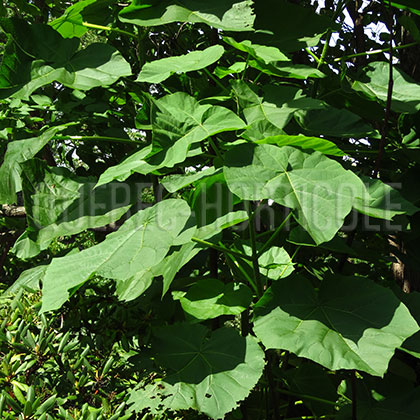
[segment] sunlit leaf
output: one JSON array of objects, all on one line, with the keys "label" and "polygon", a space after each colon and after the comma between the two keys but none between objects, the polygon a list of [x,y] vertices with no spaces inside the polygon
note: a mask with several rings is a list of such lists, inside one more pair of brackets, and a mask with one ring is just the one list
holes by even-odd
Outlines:
[{"label": "sunlit leaf", "polygon": [[274,283],[255,307],[254,331],[267,348],[285,349],[312,360],[330,369],[357,369],[378,376],[383,376],[396,348],[400,346],[405,339],[419,330],[417,323],[411,316],[405,305],[399,301],[391,291],[376,284],[366,278],[348,277],[332,275],[323,280],[318,292],[305,277],[296,275]]},{"label": "sunlit leaf", "polygon": [[205,68],[219,60],[224,52],[224,48],[218,44],[201,51],[193,51],[181,56],[175,56],[153,61],[145,64],[142,69],[136,81],[154,83],[159,83],[165,80],[173,74],[179,72],[184,73]]},{"label": "sunlit leaf", "polygon": [[339,163],[328,158],[318,152],[308,154],[288,146],[279,147],[272,145],[258,145],[247,144],[237,146],[227,153],[225,161],[224,174],[230,190],[240,198],[252,200],[272,199],[280,204],[297,210],[297,220],[308,232],[317,244],[331,240],[343,223],[344,219],[351,210],[352,204],[357,197],[361,197],[364,191],[363,183],[353,172],[345,170]]},{"label": "sunlit leaf", "polygon": [[[190,215],[190,210],[185,201],[181,200],[168,199],[159,203],[154,206],[138,212],[125,222],[118,231],[112,233],[102,242],[77,254],[54,259],[48,267],[43,284],[42,312],[59,309],[70,296],[70,290],[74,291],[95,274],[107,278],[122,282],[133,279],[138,280],[140,273],[150,271],[161,262],[183,228]],[[136,291],[139,295],[151,285],[151,278],[147,277],[142,289]]]},{"label": "sunlit leaf", "polygon": [[143,26],[156,26],[163,25],[174,22],[204,23],[213,27],[229,31],[247,31],[252,30],[252,26],[255,19],[252,8],[252,1],[248,0],[243,1],[233,0],[215,0],[210,3],[204,0],[179,0],[176,5],[169,1],[162,1],[157,4],[147,8],[135,1],[130,5],[122,10],[119,15],[121,21]]}]

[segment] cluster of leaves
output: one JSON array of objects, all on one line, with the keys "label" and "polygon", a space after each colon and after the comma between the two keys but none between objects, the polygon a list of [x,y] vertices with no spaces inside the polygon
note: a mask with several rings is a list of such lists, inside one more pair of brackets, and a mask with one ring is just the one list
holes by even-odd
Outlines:
[{"label": "cluster of leaves", "polygon": [[[97,416],[116,418],[181,415],[185,418],[294,418],[381,419],[413,418],[419,410],[420,376],[420,334],[418,250],[420,197],[414,183],[419,172],[420,88],[408,51],[420,43],[419,7],[411,0],[372,2],[362,8],[359,2],[327,1],[321,10],[312,1],[270,0],[157,1],[134,0],[129,6],[108,0],[4,2],[0,8],[3,46],[0,70],[0,139],[4,157],[0,169],[2,265],[9,294],[25,287],[41,291],[41,306],[21,320],[26,310],[13,303],[2,325],[4,385],[0,417]],[[366,37],[364,26],[388,27],[381,37]],[[394,277],[412,294],[406,295],[399,288]],[[346,24],[347,15],[353,20],[353,29]]]}]

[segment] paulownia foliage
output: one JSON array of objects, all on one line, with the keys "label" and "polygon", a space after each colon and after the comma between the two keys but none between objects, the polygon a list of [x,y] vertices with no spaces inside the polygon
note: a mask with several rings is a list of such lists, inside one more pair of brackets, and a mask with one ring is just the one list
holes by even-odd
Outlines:
[{"label": "paulownia foliage", "polygon": [[388,290],[377,285],[366,278],[330,276],[323,280],[317,291],[304,276],[295,275],[275,282],[255,306],[255,333],[267,348],[283,348],[310,359],[330,369],[358,369],[375,375],[383,376],[396,347],[400,346],[405,339],[420,329],[405,306]]},{"label": "paulownia foliage", "polygon": [[328,158],[318,152],[308,154],[291,147],[285,146],[281,148],[271,145],[257,145],[246,144],[237,146],[228,152],[225,163],[224,172],[230,190],[240,198],[251,200],[272,199],[280,204],[297,210],[297,220],[308,232],[317,244],[331,240],[343,223],[344,219],[351,210],[354,200],[364,195],[364,187],[360,179],[352,172],[344,169],[339,163]]},{"label": "paulownia foliage", "polygon": [[[130,66],[116,49],[110,45],[103,43],[91,44],[86,49],[78,51],[79,40],[75,38],[65,39],[57,32],[49,26],[40,24],[30,25],[23,20],[15,19],[3,19],[0,23],[4,31],[9,34],[15,45],[15,50],[6,52],[5,61],[0,68],[0,87],[4,94],[12,93],[15,98],[27,99],[37,89],[54,81],[74,89],[87,90],[100,86],[109,85],[117,81],[120,77],[132,75]],[[9,44],[9,48],[13,48],[13,44]]]},{"label": "paulownia foliage", "polygon": [[119,219],[126,213],[136,200],[136,192],[134,186],[113,183],[94,189],[96,178],[86,178],[74,176],[67,168],[52,168],[47,166],[45,162],[37,159],[28,161],[23,164],[23,182],[25,205],[27,215],[28,227],[26,231],[15,243],[14,250],[19,258],[27,259],[36,255],[42,250],[46,249],[52,240],[60,236],[76,234],[86,229],[104,226]]},{"label": "paulownia foliage", "polygon": [[[127,220],[119,230],[111,234],[101,243],[76,254],[54,259],[48,268],[43,283],[43,299],[42,308],[43,312],[60,308],[70,295],[94,274],[121,282],[141,279],[141,284],[137,283],[137,289],[134,293],[138,296],[149,287],[153,278],[153,269],[162,261],[184,227],[190,215],[190,209],[185,201],[172,199],[164,201],[137,213]],[[57,278],[61,279],[57,285]]]},{"label": "paulownia foliage", "polygon": [[161,381],[133,391],[129,400],[135,410],[140,410],[147,408],[156,414],[158,407],[163,407],[168,410],[177,410],[193,408],[215,419],[223,418],[225,414],[237,406],[238,402],[245,398],[261,376],[264,366],[264,353],[253,336],[241,337],[237,330],[230,328],[220,328],[212,333],[202,325],[181,324],[172,326],[159,328],[154,331],[155,339],[153,343],[153,347],[158,355],[157,363],[168,372],[167,376]]},{"label": "paulownia foliage", "polygon": [[187,72],[202,69],[218,61],[224,52],[224,48],[218,44],[201,51],[193,51],[181,56],[171,57],[165,58],[148,63],[144,65],[139,75],[137,80],[141,82],[159,83],[167,79],[172,74],[176,72],[186,73]]},{"label": "paulownia foliage", "polygon": [[134,0],[130,6],[123,9],[120,13],[119,17],[121,21],[143,26],[156,26],[163,25],[174,22],[204,23],[213,27],[229,31],[246,31],[252,29],[254,18],[252,7],[252,1],[248,0],[243,1],[233,0],[215,0],[210,3],[204,0],[181,0],[174,4],[170,1],[162,1],[155,5],[151,4],[139,4]]},{"label": "paulownia foliage", "polygon": [[[0,170],[0,274],[11,294],[22,288],[42,291],[42,313],[63,308],[63,323],[71,306],[84,304],[98,290],[107,290],[106,299],[95,295],[100,314],[114,293],[121,308],[134,308],[141,321],[133,332],[122,320],[121,337],[111,347],[136,368],[125,396],[129,403],[125,419],[135,410],[139,416],[195,418],[191,408],[204,418],[279,418],[359,418],[414,418],[418,405],[419,314],[416,293],[407,298],[398,292],[393,272],[417,291],[420,234],[418,178],[420,170],[419,72],[409,64],[415,61],[417,46],[405,39],[420,41],[419,8],[414,0],[373,3],[356,12],[354,2],[271,0],[135,0],[124,3],[106,0],[26,2],[0,1],[1,48],[0,85],[0,147],[3,153]],[[361,30],[367,21],[394,32],[372,40]],[[351,33],[349,23],[360,12],[364,18]],[[11,420],[10,407],[3,408],[0,394],[0,417]],[[91,398],[105,407],[106,391]],[[95,314],[96,308],[78,309],[76,314]]]},{"label": "paulownia foliage", "polygon": [[22,191],[22,182],[21,178],[22,168],[21,164],[26,161],[34,157],[52,138],[52,137],[64,127],[54,127],[47,130],[38,136],[31,138],[16,141],[8,143],[7,150],[0,171],[0,176],[1,180],[0,187],[0,201],[3,203],[12,203],[16,202],[16,192]]}]

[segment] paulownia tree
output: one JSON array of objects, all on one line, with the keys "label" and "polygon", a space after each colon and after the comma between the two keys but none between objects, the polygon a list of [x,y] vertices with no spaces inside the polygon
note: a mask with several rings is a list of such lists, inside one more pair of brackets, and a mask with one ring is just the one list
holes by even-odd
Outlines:
[{"label": "paulownia tree", "polygon": [[[23,287],[42,290],[42,312],[59,311],[83,289],[104,279],[110,280],[120,301],[149,302],[152,325],[131,343],[131,349],[149,368],[126,398],[133,417],[174,412],[188,416],[195,411],[211,418],[265,418],[412,419],[419,413],[419,307],[418,281],[419,195],[416,183],[419,170],[420,90],[417,62],[420,8],[414,0],[382,1],[306,1],[196,0],[134,0],[129,4],[107,0],[8,2],[1,3],[2,57],[0,72],[2,166],[0,170],[2,277],[13,292]],[[86,231],[94,232],[95,240],[82,246],[74,239]],[[57,252],[57,243],[75,243]]]}]

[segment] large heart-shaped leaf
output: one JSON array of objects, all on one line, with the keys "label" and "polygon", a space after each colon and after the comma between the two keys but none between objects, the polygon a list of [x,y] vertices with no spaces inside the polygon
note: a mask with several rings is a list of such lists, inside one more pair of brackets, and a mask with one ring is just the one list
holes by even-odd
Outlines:
[{"label": "large heart-shaped leaf", "polygon": [[0,202],[12,204],[16,201],[16,192],[21,191],[22,187],[21,175],[22,171],[22,163],[34,157],[55,135],[58,131],[63,129],[64,127],[57,126],[46,130],[37,137],[16,141],[8,143],[6,154],[5,154],[2,166],[0,168],[0,178],[2,181],[0,184]]},{"label": "large heart-shaped leaf", "polygon": [[297,210],[297,220],[308,232],[317,244],[331,240],[343,223],[344,219],[351,210],[355,197],[361,197],[364,191],[364,186],[362,182],[353,172],[345,170],[339,163],[330,159],[318,152],[308,154],[288,146],[279,147],[271,145],[258,145],[246,144],[235,147],[226,154],[224,173],[229,189],[240,198],[250,200],[272,199],[280,204]]},{"label": "large heart-shaped leaf", "polygon": [[[0,68],[0,87],[8,94],[12,88],[15,92],[13,96],[17,98],[26,99],[37,89],[55,81],[73,89],[87,90],[100,86],[109,85],[115,82],[121,77],[132,75],[130,66],[116,49],[109,44],[97,43],[91,44],[85,49],[77,51],[79,42],[76,38],[65,39],[57,32],[49,26],[40,24],[30,25],[26,22],[18,19],[1,20],[1,25],[13,40],[24,53],[18,60],[14,57],[5,57],[10,64]],[[20,65],[23,60],[24,66]]]},{"label": "large heart-shaped leaf", "polygon": [[[41,251],[47,248],[53,239],[62,236],[76,234],[88,228],[100,227],[119,219],[123,216],[137,199],[135,189],[126,184],[113,183],[94,189],[96,181],[94,178],[86,178],[74,176],[67,168],[49,168],[44,161],[36,159],[23,163],[23,180],[25,207],[27,216],[28,228],[22,239],[16,242],[14,249],[17,256],[24,259],[31,258]],[[32,247],[21,242],[33,241]]]},{"label": "large heart-shaped leaf", "polygon": [[157,412],[157,408],[174,411],[192,408],[209,416],[214,419],[224,418],[225,414],[234,409],[240,401],[244,399],[256,384],[262,373],[264,366],[264,353],[253,336],[242,337],[237,330],[230,328],[221,328],[211,333],[207,328],[202,325],[181,324],[172,326],[155,329],[153,347],[156,351],[157,358],[160,366],[168,372],[168,376],[154,384],[132,391],[128,402],[136,412],[149,408],[153,414]]},{"label": "large heart-shaped leaf", "polygon": [[161,262],[183,228],[190,215],[190,209],[186,202],[182,200],[168,199],[135,214],[123,224],[119,230],[108,235],[104,241],[77,254],[54,259],[48,267],[43,284],[42,312],[59,309],[68,298],[70,289],[75,290],[90,278],[94,274],[113,279],[123,282],[129,280],[137,281],[144,276],[144,284],[138,285],[137,296],[149,287],[153,278],[145,275]]},{"label": "large heart-shaped leaf", "polygon": [[119,17],[121,21],[143,26],[154,26],[163,25],[174,22],[204,23],[213,27],[229,31],[247,31],[252,30],[254,19],[252,7],[253,2],[249,0],[242,1],[234,0],[216,0],[209,2],[206,0],[178,0],[175,5],[170,0],[162,1],[155,5],[149,4],[146,6],[134,0],[131,5],[125,8],[120,12]]},{"label": "large heart-shaped leaf", "polygon": [[357,369],[378,376],[383,376],[387,369],[390,360],[396,348],[400,346],[405,339],[419,330],[417,323],[411,315],[406,306],[398,300],[390,290],[382,287],[365,278],[333,276],[323,279],[318,292],[304,276],[295,275],[274,283],[261,299],[254,307],[255,314],[254,331],[267,348],[285,349],[312,360],[332,370],[343,369]]},{"label": "large heart-shaped leaf", "polygon": [[214,45],[202,51],[193,51],[181,56],[175,56],[153,61],[145,64],[142,69],[136,81],[154,83],[159,83],[165,80],[173,74],[173,73],[180,72],[184,73],[197,70],[202,69],[214,63],[220,59],[224,52],[224,48],[219,45]]},{"label": "large heart-shaped leaf", "polygon": [[241,129],[245,127],[244,123],[235,113],[228,109],[220,106],[200,105],[194,98],[183,92],[179,92],[164,97],[155,101],[156,109],[152,124],[153,126],[153,156],[149,159],[150,163],[166,167],[172,167],[177,163],[182,162],[186,159],[188,151],[193,144],[201,141],[213,135],[226,131],[232,131]]},{"label": "large heart-shaped leaf", "polygon": [[186,159],[192,145],[220,132],[238,130],[245,127],[245,123],[234,113],[230,110],[221,106],[201,105],[193,98],[185,93],[180,92],[164,97],[155,101],[156,108],[152,122],[153,128],[153,143],[152,148],[147,146],[129,157],[119,164],[109,168],[100,176],[97,187],[113,180],[123,181],[133,173],[147,174],[163,167],[172,167]]}]

